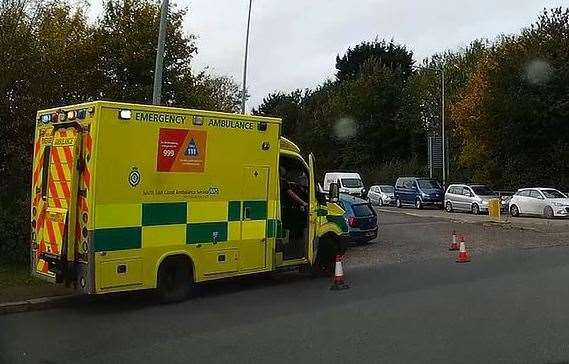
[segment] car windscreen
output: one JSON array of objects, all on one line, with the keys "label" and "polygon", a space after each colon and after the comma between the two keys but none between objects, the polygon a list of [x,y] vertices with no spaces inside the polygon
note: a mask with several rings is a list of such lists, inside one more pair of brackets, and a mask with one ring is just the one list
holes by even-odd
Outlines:
[{"label": "car windscreen", "polygon": [[485,196],[492,196],[496,193],[486,186],[472,186],[471,188],[474,192],[476,195]]},{"label": "car windscreen", "polygon": [[374,214],[374,213],[370,204],[364,203],[366,204],[356,204],[352,205],[352,209],[356,217],[370,216]]},{"label": "car windscreen", "polygon": [[551,199],[560,198],[566,198],[566,196],[564,194],[557,190],[553,189],[543,189],[541,191],[546,198],[553,198]]},{"label": "car windscreen", "polygon": [[394,191],[394,187],[392,186],[381,186],[381,191],[385,193],[393,193]]},{"label": "car windscreen", "polygon": [[341,178],[342,185],[343,187],[352,188],[356,188],[363,187],[363,184],[361,180],[357,178],[343,178],[342,180]]},{"label": "car windscreen", "polygon": [[430,190],[437,189],[441,189],[441,187],[437,180],[423,179],[418,179],[417,182],[420,188],[424,190]]}]

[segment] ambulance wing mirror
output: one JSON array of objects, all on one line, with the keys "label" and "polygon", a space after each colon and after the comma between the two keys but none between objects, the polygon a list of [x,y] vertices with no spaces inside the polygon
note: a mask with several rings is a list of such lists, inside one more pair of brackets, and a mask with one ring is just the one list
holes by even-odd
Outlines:
[{"label": "ambulance wing mirror", "polygon": [[328,197],[330,202],[334,203],[338,202],[339,198],[339,187],[338,183],[334,182],[330,184],[329,188]]}]

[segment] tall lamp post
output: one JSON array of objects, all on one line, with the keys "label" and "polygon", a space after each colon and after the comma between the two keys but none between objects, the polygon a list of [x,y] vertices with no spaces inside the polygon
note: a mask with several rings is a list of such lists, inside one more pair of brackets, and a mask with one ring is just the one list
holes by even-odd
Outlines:
[{"label": "tall lamp post", "polygon": [[157,50],[155,64],[155,68],[153,88],[153,105],[160,105],[161,101],[162,78],[163,74],[163,65],[165,42],[166,35],[167,17],[169,5],[169,0],[163,0],[161,6],[160,17],[160,21]]},{"label": "tall lamp post", "polygon": [[447,169],[446,162],[447,164],[446,151],[445,126],[445,78],[444,65],[441,65],[441,70],[440,68],[441,76],[441,123],[442,145],[442,172],[443,178],[442,176],[443,187],[446,188],[446,179]]},{"label": "tall lamp post", "polygon": [[[419,69],[424,69],[433,71],[440,72],[441,76],[441,135],[442,143],[441,141],[442,163],[442,178],[443,186],[447,187],[446,186],[447,166],[446,150],[445,129],[445,89],[446,85],[444,65],[442,64],[440,68],[436,68],[419,66],[414,66]],[[429,154],[430,152],[430,144],[429,146]]]},{"label": "tall lamp post", "polygon": [[249,0],[249,4],[248,15],[246,35],[245,46],[244,60],[243,75],[243,87],[242,92],[241,109],[241,113],[245,115],[246,93],[246,83],[247,71],[248,49],[249,42],[250,26],[251,14],[252,0]]}]

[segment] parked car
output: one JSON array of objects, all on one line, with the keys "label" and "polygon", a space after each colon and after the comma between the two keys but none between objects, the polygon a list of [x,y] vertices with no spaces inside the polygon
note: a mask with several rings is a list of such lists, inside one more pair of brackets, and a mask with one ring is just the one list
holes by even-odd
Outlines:
[{"label": "parked car", "polygon": [[569,198],[561,192],[552,188],[524,188],[518,190],[509,203],[510,214],[515,217],[521,215],[540,215],[546,218],[563,217],[569,216]]},{"label": "parked car", "polygon": [[378,218],[376,212],[368,201],[348,194],[340,193],[339,203],[345,211],[345,216],[348,226],[350,240],[354,242],[363,243],[370,241],[376,238],[378,234]]},{"label": "parked car", "polygon": [[394,195],[396,200],[396,206],[401,207],[405,204],[412,204],[418,209],[420,209],[427,205],[437,206],[443,209],[444,195],[444,191],[438,181],[429,178],[407,177],[399,177],[396,182]]},{"label": "parked car", "polygon": [[504,212],[508,212],[509,210],[509,204],[512,197],[512,195],[502,195],[500,196],[501,210]]},{"label": "parked car", "polygon": [[488,212],[488,207],[490,199],[497,199],[499,195],[484,185],[451,184],[448,188],[445,194],[445,208],[447,212],[460,211],[469,211],[474,214],[478,214],[482,212]]},{"label": "parked car", "polygon": [[366,191],[364,185],[360,176],[358,173],[346,172],[327,172],[324,177],[324,190],[328,191],[331,183],[337,182],[339,186],[340,193],[346,193],[352,195],[364,197]]},{"label": "parked car", "polygon": [[395,203],[394,187],[389,185],[375,185],[370,187],[367,197],[369,202],[373,204],[381,206],[386,205],[394,205]]}]

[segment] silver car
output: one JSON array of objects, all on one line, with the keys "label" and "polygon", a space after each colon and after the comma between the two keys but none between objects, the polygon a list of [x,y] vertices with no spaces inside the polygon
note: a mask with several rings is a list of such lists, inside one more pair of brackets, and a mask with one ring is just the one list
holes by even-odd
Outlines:
[{"label": "silver car", "polygon": [[477,214],[488,211],[488,204],[490,199],[498,198],[497,194],[485,185],[452,184],[448,188],[445,194],[445,208],[447,212],[460,211],[468,211]]},{"label": "silver car", "polygon": [[375,185],[370,187],[370,189],[368,192],[368,201],[373,204],[381,206],[386,205],[390,205],[395,204],[394,187],[389,185]]}]

